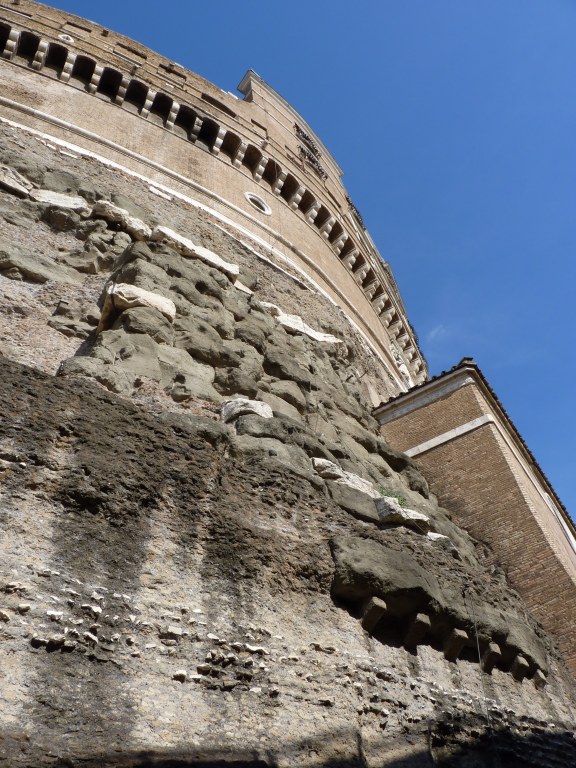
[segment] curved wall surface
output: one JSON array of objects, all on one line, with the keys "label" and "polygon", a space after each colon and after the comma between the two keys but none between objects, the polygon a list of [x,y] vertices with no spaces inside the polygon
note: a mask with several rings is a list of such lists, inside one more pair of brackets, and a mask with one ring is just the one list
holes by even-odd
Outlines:
[{"label": "curved wall surface", "polygon": [[380,359],[400,392],[426,379],[427,370],[388,265],[382,261],[341,182],[341,169],[299,114],[251,70],[239,84],[242,100],[131,40],[78,17],[27,0],[1,9],[0,52],[7,66],[0,67],[0,116],[83,148],[191,199],[297,267],[346,313]]},{"label": "curved wall surface", "polygon": [[[507,488],[489,495],[486,518],[493,530],[510,531],[507,557],[493,557],[483,527],[475,540],[441,507],[415,462],[383,439],[375,400],[397,411],[408,401],[427,407],[430,386],[446,420],[462,412],[436,379],[411,389],[427,374],[389,268],[380,259],[340,181],[341,170],[299,115],[251,71],[242,80],[239,100],[131,41],[85,21],[31,2],[0,0],[0,605],[0,763],[8,768],[169,768],[397,768],[470,767],[574,768],[576,682],[555,644],[570,623],[565,599],[545,632],[506,577],[542,564],[542,546]],[[484,452],[461,452],[440,467],[447,477],[464,460],[462,495],[475,501],[467,479],[492,474]],[[427,417],[422,437],[399,448],[437,437]],[[438,430],[441,434],[478,416],[473,413]]]}]

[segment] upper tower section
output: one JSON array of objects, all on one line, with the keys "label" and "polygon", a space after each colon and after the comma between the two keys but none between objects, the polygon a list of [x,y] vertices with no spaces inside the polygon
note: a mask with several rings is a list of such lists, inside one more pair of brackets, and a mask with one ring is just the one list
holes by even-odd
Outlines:
[{"label": "upper tower section", "polygon": [[92,22],[29,0],[12,1],[0,6],[0,117],[46,134],[156,183],[206,211],[244,240],[256,244],[276,261],[289,263],[341,308],[387,369],[393,395],[427,379],[426,367],[389,266],[379,255],[341,181],[342,170],[302,117],[277,92],[250,70],[239,84],[242,100],[141,45]]}]

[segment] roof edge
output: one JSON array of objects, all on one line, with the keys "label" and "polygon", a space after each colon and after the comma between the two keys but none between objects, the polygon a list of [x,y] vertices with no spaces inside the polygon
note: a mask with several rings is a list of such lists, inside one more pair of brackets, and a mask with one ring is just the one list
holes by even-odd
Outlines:
[{"label": "roof edge", "polygon": [[[470,380],[458,383],[458,379],[465,375],[471,376],[480,387],[502,422],[508,429],[515,442],[542,484],[558,506],[568,527],[576,539],[576,525],[532,452],[477,363],[470,357],[465,357],[451,369],[440,374],[374,408],[371,414],[376,418],[388,410],[392,411],[389,421],[393,421],[403,415],[405,411],[400,412],[399,405],[412,403],[414,411],[424,406],[429,399],[418,406],[417,401],[426,395],[438,390],[437,398],[471,382]],[[452,390],[443,385],[454,383]],[[392,414],[396,408],[399,412],[395,418]]]}]

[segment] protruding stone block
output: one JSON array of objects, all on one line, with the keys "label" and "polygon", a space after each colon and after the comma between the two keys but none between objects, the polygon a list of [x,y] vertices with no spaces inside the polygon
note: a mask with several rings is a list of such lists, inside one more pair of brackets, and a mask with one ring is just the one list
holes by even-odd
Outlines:
[{"label": "protruding stone block", "polygon": [[253,177],[256,182],[260,181],[263,175],[265,169],[268,162],[268,158],[266,156],[262,156],[255,168],[253,172]]},{"label": "protruding stone block", "polygon": [[501,650],[498,644],[491,642],[488,646],[483,655],[481,661],[481,667],[484,672],[490,674],[495,666],[501,658]]},{"label": "protruding stone block", "polygon": [[151,239],[155,241],[165,242],[185,256],[189,256],[201,259],[207,264],[226,274],[233,282],[239,274],[239,266],[225,261],[212,251],[202,246],[196,245],[192,241],[167,227],[161,226],[157,226],[152,232]]},{"label": "protruding stone block", "polygon": [[221,410],[221,420],[226,423],[234,420],[243,415],[250,414],[255,414],[263,418],[269,419],[273,417],[272,408],[266,403],[259,401],[241,398],[225,401],[222,405]]},{"label": "protruding stone block", "polygon": [[469,641],[469,637],[465,630],[458,629],[454,629],[447,638],[444,645],[444,656],[448,661],[455,662],[463,649]]},{"label": "protruding stone block", "polygon": [[33,186],[31,182],[15,170],[5,165],[0,165],[0,187],[13,194],[15,194],[21,197],[27,197]]},{"label": "protruding stone block", "polygon": [[378,515],[375,508],[374,501],[372,496],[360,490],[352,484],[347,482],[347,478],[338,480],[326,480],[327,487],[331,497],[336,504],[354,516],[367,523],[378,524]]},{"label": "protruding stone block", "polygon": [[381,496],[376,499],[376,506],[381,522],[387,524],[403,525],[412,529],[420,533],[427,534],[431,527],[431,522],[429,517],[422,513],[402,507],[394,497]]},{"label": "protruding stone block", "polygon": [[303,334],[323,344],[345,347],[345,342],[334,335],[320,332],[314,329],[303,321],[301,316],[284,313],[277,305],[267,302],[261,302],[261,307],[274,317],[278,323],[284,327],[290,334]]},{"label": "protruding stone block", "polygon": [[344,230],[332,244],[334,250],[337,255],[339,255],[343,248],[348,236],[347,232]]},{"label": "protruding stone block", "polygon": [[365,278],[370,270],[370,264],[364,264],[356,270],[354,270],[354,274],[356,279],[359,284],[363,284],[362,283]]},{"label": "protruding stone block", "polygon": [[246,143],[240,142],[233,157],[232,161],[233,167],[240,167],[244,158],[246,151],[248,147]]},{"label": "protruding stone block", "polygon": [[283,187],[287,177],[287,171],[280,171],[275,181],[272,186],[272,192],[278,195]]},{"label": "protruding stone block", "polygon": [[419,612],[414,619],[406,635],[404,643],[407,647],[412,648],[420,644],[431,628],[431,621],[429,616]]},{"label": "protruding stone block", "polygon": [[305,217],[308,222],[312,224],[314,221],[321,207],[321,202],[315,201],[310,207],[306,213]]},{"label": "protruding stone block", "polygon": [[41,40],[39,44],[33,60],[31,65],[32,69],[41,70],[44,65],[48,49],[49,44],[47,40]]},{"label": "protruding stone block", "polygon": [[342,479],[345,475],[345,471],[335,463],[323,458],[313,457],[311,460],[315,471],[324,479]]},{"label": "protruding stone block", "polygon": [[226,134],[226,128],[220,127],[217,135],[213,145],[211,149],[212,154],[218,155],[219,153]]},{"label": "protruding stone block", "polygon": [[172,323],[176,315],[176,308],[173,301],[163,296],[129,284],[116,283],[108,286],[105,297],[100,321],[97,330],[97,334],[108,327],[111,319],[124,310],[139,307],[148,307],[156,309]]},{"label": "protruding stone block", "polygon": [[98,85],[103,73],[104,67],[101,65],[97,64],[94,69],[90,83],[86,86],[86,90],[90,93],[95,93],[97,89]]},{"label": "protruding stone block", "polygon": [[539,690],[545,687],[547,683],[547,678],[545,674],[539,669],[537,669],[533,677],[533,681],[536,688]]},{"label": "protruding stone block", "polygon": [[515,680],[521,682],[528,675],[529,671],[529,663],[525,657],[520,654],[518,654],[514,660],[511,667],[510,671]]},{"label": "protruding stone block", "polygon": [[288,200],[288,204],[292,210],[296,210],[306,190],[304,186],[299,186],[296,190],[290,197]]},{"label": "protruding stone block", "polygon": [[387,606],[384,600],[377,597],[372,597],[367,603],[364,609],[361,621],[362,626],[368,633],[373,633],[378,623],[383,617],[387,610]]},{"label": "protruding stone block", "polygon": [[347,253],[342,259],[342,263],[351,270],[359,255],[357,249],[354,248],[351,252]]},{"label": "protruding stone block", "polygon": [[68,210],[86,214],[90,209],[85,199],[79,196],[70,195],[43,189],[33,189],[30,193],[30,198],[37,202],[43,203]]},{"label": "protruding stone block", "polygon": [[10,60],[13,58],[17,45],[19,40],[20,32],[14,29],[11,29],[2,54],[3,58]]},{"label": "protruding stone block", "polygon": [[378,279],[372,279],[368,284],[364,286],[364,291],[367,297],[371,300],[376,292],[377,288],[381,285]]},{"label": "protruding stone block", "polygon": [[69,50],[67,54],[67,57],[62,70],[59,77],[60,81],[65,83],[69,81],[77,56],[75,53]]},{"label": "protruding stone block", "polygon": [[330,216],[323,225],[319,228],[320,233],[328,240],[329,235],[333,228],[336,223],[336,217]]},{"label": "protruding stone block", "polygon": [[314,469],[323,479],[330,480],[335,480],[341,484],[349,487],[353,490],[358,491],[369,496],[374,499],[378,497],[378,493],[371,482],[354,473],[346,471],[336,464],[326,459],[313,457],[312,462]]},{"label": "protruding stone block", "polygon": [[156,96],[156,91],[149,89],[146,95],[144,103],[140,111],[141,117],[146,118],[148,117],[151,107]]},{"label": "protruding stone block", "polygon": [[118,224],[130,235],[136,240],[143,240],[147,239],[151,236],[152,230],[146,223],[139,219],[130,215],[128,211],[108,201],[103,200],[95,203],[92,209],[91,217],[100,218]]}]

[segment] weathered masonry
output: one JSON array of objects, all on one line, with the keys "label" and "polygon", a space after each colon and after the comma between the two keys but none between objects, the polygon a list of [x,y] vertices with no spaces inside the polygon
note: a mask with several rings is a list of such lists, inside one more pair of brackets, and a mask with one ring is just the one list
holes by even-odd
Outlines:
[{"label": "weathered masonry", "polygon": [[430,482],[441,503],[453,512],[457,522],[491,547],[493,564],[500,564],[529,607],[551,634],[558,638],[570,668],[576,673],[576,528],[563,506],[478,367],[466,358],[452,370],[377,408],[375,414],[382,425],[383,434],[390,444],[414,458]]},{"label": "weathered masonry", "polygon": [[268,245],[312,279],[351,319],[380,358],[399,392],[426,379],[426,368],[388,264],[383,262],[342,184],[340,168],[301,116],[255,73],[249,70],[240,84],[241,100],[137,43],[97,25],[27,0],[1,8],[0,54],[11,66],[1,68],[0,116],[57,136],[194,199],[237,228],[241,236]]},{"label": "weathered masonry", "polygon": [[341,182],[341,170],[301,116],[252,71],[244,77],[238,99],[140,45],[94,24],[27,0],[0,0],[0,688],[0,762],[3,768],[169,768],[465,768],[574,768],[576,681],[560,650],[574,667],[574,527],[477,368],[469,360],[431,382],[388,264],[382,262]]}]

